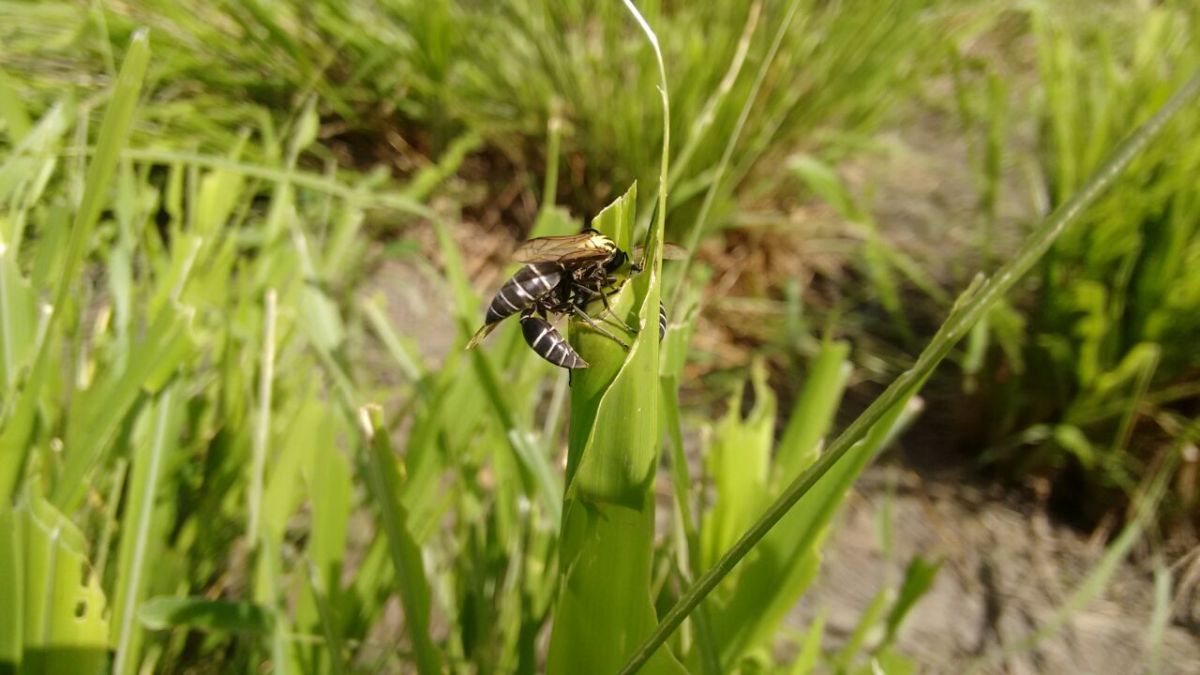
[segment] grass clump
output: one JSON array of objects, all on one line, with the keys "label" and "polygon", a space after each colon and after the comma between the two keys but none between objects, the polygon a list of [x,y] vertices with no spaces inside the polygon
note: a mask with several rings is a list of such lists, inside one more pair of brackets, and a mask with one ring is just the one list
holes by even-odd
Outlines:
[{"label": "grass clump", "polygon": [[[1164,133],[1165,138],[1131,163],[1126,177],[1053,246],[1036,268],[1029,296],[992,314],[990,340],[996,346],[986,367],[982,405],[987,409],[992,459],[1006,461],[1016,475],[1051,475],[1061,488],[1062,504],[1090,522],[1109,511],[1113,493],[1135,500],[1152,470],[1163,462],[1186,426],[1187,411],[1200,394],[1194,383],[1200,367],[1193,345],[1200,337],[1200,281],[1192,272],[1200,261],[1200,203],[1189,188],[1200,164],[1200,113],[1189,107]],[[1059,208],[1133,125],[1147,119],[1200,65],[1196,38],[1200,17],[1194,2],[1169,2],[1157,4],[1109,4],[1081,19],[1067,7],[1038,6],[1029,11],[1038,58],[1037,141],[1038,191],[1048,208]],[[1165,508],[1195,511],[1200,496],[1189,490],[1175,495]]]},{"label": "grass clump", "polygon": [[[596,213],[630,182],[655,186],[663,132],[654,95],[657,67],[620,3],[587,1],[478,3],[459,0],[355,0],[344,2],[185,3],[151,0],[79,11],[74,3],[48,2],[36,12],[4,7],[15,16],[0,31],[11,52],[3,68],[22,75],[22,84],[47,97],[82,75],[102,80],[137,26],[150,26],[161,39],[151,79],[171,83],[158,91],[159,104],[144,111],[139,133],[156,142],[191,139],[193,148],[214,153],[237,142],[237,127],[276,129],[306,98],[317,98],[326,144],[308,149],[319,158],[360,165],[379,161],[406,175],[449,150],[464,133],[487,140],[488,160],[537,169],[554,161],[544,151],[551,119],[562,129],[563,167],[558,197],[582,213]],[[686,208],[667,233],[677,240],[688,230],[742,108],[753,105],[715,210],[724,220],[734,209],[729,197],[752,185],[755,196],[779,187],[775,173],[753,174],[759,161],[799,145],[833,156],[845,153],[848,140],[873,129],[936,53],[940,0],[867,5],[795,0],[788,2],[647,3],[646,16],[658,27],[663,55],[672,65],[672,209]],[[777,27],[789,13],[795,15],[773,58],[767,61]],[[756,88],[753,75],[761,69],[765,78]],[[255,162],[277,159],[247,154]]]}]

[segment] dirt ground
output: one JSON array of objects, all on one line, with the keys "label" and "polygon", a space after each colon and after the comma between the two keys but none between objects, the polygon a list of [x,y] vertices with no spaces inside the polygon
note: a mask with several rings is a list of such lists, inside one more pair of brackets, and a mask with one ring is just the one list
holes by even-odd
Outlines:
[{"label": "dirt ground", "polygon": [[[826,648],[835,648],[852,632],[863,610],[888,578],[897,583],[913,555],[944,561],[933,586],[910,613],[899,636],[899,648],[919,662],[922,672],[958,673],[980,655],[995,653],[1037,631],[1052,618],[1103,554],[1103,548],[1082,534],[1051,520],[1042,509],[1008,502],[1002,496],[946,475],[930,480],[898,465],[871,467],[855,487],[827,543],[821,576],[790,618],[801,628],[820,611],[827,612]],[[980,672],[1124,674],[1149,672],[1149,628],[1153,606],[1152,572],[1127,560],[1103,595],[1073,615],[1059,632],[1044,639],[1037,646],[991,662]],[[1161,673],[1200,673],[1200,636],[1173,621],[1167,628],[1161,649]],[[894,548],[890,561],[881,550],[879,520],[890,512]]]}]

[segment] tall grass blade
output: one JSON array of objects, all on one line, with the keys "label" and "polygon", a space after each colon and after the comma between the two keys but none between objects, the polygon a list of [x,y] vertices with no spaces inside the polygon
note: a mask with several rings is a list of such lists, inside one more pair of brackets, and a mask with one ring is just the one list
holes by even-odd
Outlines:
[{"label": "tall grass blade", "polygon": [[1172,575],[1171,568],[1160,558],[1156,558],[1154,565],[1154,604],[1147,633],[1147,672],[1153,675],[1159,675],[1162,671],[1163,646],[1166,634],[1166,630],[1171,618],[1172,608],[1171,594],[1172,584]]},{"label": "tall grass blade", "polygon": [[1179,91],[1117,148],[1071,199],[1046,218],[1025,241],[1016,254],[985,283],[972,285],[910,369],[897,378],[830,446],[827,452],[809,469],[796,479],[732,548],[684,594],[620,672],[627,674],[637,672],[680,624],[759,542],[839,461],[896,404],[912,395],[952,348],[970,329],[1045,253],[1059,235],[1081,215],[1112,183],[1146,145],[1160,134],[1168,121],[1195,99],[1200,90],[1200,73],[1195,73]]},{"label": "tall grass blade", "polygon": [[[634,336],[624,332],[623,339],[632,342],[629,350],[606,337],[572,323],[571,342],[591,367],[573,374],[566,492],[564,501],[560,554],[561,584],[548,657],[548,673],[612,673],[642,636],[650,632],[655,620],[650,581],[654,531],[654,500],[652,488],[658,463],[659,435],[659,338],[656,326],[660,297],[661,262],[669,173],[669,106],[665,68],[656,35],[630,0],[624,2],[654,49],[659,69],[664,131],[658,194],[658,216],[647,234],[645,271],[626,283],[611,302],[618,320],[645,328]],[[635,186],[594,218],[592,225],[628,251],[637,214]],[[653,673],[681,673],[684,668],[667,653],[660,654],[648,665]]]},{"label": "tall grass blade", "polygon": [[180,363],[189,359],[197,348],[190,333],[194,311],[190,308],[179,308],[168,304],[146,329],[146,334],[123,371],[113,370],[87,390],[77,395],[67,430],[65,446],[67,451],[65,464],[50,499],[61,508],[70,510],[76,508],[84,495],[91,472],[99,465],[125,419],[145,392],[154,393],[162,387]]},{"label": "tall grass blade", "polygon": [[123,522],[114,605],[113,621],[115,653],[113,672],[117,675],[135,674],[139,669],[140,631],[135,620],[157,552],[151,540],[151,531],[160,479],[170,451],[177,441],[178,435],[175,386],[168,386],[159,396],[151,409],[152,427],[145,441],[137,445],[132,463],[131,485]]},{"label": "tall grass blade", "polygon": [[6,607],[6,611],[0,613],[0,674],[9,675],[20,671],[23,654],[24,638],[23,632],[24,622],[25,587],[23,582],[24,574],[23,568],[24,562],[23,546],[17,513],[7,506],[0,506],[0,577],[10,581],[0,585],[0,606]]},{"label": "tall grass blade", "polygon": [[736,576],[726,583],[734,587],[722,595],[720,588],[712,599],[710,613],[714,618],[714,633],[720,641],[723,665],[729,669],[746,653],[766,642],[814,579],[819,569],[821,540],[850,487],[869,463],[920,410],[919,399],[909,399],[898,403],[826,475],[780,522],[756,549],[757,555],[748,560]]},{"label": "tall grass blade", "polygon": [[262,506],[264,475],[271,418],[275,355],[276,348],[275,341],[277,309],[277,295],[274,289],[269,289],[265,296],[264,324],[258,404],[258,414],[254,430],[248,494],[248,513],[247,541],[253,545],[257,545]]},{"label": "tall grass blade", "polygon": [[[656,616],[651,602],[650,577],[654,530],[654,500],[651,492],[658,456],[658,331],[644,330],[635,335],[617,333],[633,344],[629,352],[609,338],[584,327],[572,326],[571,342],[591,367],[572,373],[568,464],[560,547],[561,588],[557,604],[548,660],[548,673],[612,673],[637,642],[652,629]],[[657,278],[651,269],[629,281],[611,302],[615,315],[624,322],[639,321],[650,301],[657,308]],[[593,226],[620,243],[629,241],[636,213],[636,185],[593,219]],[[679,666],[664,655],[652,667],[655,672],[676,672]]]},{"label": "tall grass blade", "polygon": [[[127,139],[149,59],[148,32],[139,29],[133,36],[114,89],[99,132],[97,150],[88,168],[82,198],[73,220],[62,269],[55,286],[53,308],[47,333],[52,334],[65,311],[74,280],[81,272],[84,256],[110,184],[121,150]],[[33,430],[40,388],[47,378],[51,355],[50,340],[46,340],[39,347],[32,372],[0,437],[0,500],[10,502],[18,486],[30,447],[29,437]]]},{"label": "tall grass blade", "polygon": [[442,659],[429,634],[431,593],[420,551],[409,530],[407,511],[400,501],[400,478],[389,437],[383,425],[382,412],[378,407],[363,407],[360,413],[362,431],[369,444],[368,468],[369,488],[378,508],[404,610],[405,624],[415,657],[418,671],[422,675],[436,675],[442,672]]},{"label": "tall grass blade", "polygon": [[850,344],[836,341],[823,344],[809,365],[806,382],[791,411],[788,420],[778,444],[778,450],[774,459],[776,475],[784,480],[790,480],[814,462],[819,455],[821,442],[829,432],[851,371],[849,360]]},{"label": "tall grass blade", "polygon": [[[686,244],[688,256],[679,268],[671,295],[671,304],[678,304],[691,264],[695,257],[700,240],[708,226],[708,218],[725,175],[728,171],[733,155],[759,93],[800,6],[799,0],[792,0],[780,22],[767,53],[760,66],[750,90],[746,95],[733,130],[726,143],[714,172],[698,214],[688,233]],[[669,137],[664,135],[664,154],[669,143]],[[665,203],[660,206],[660,214],[666,211]],[[663,88],[665,97],[665,74]]]}]

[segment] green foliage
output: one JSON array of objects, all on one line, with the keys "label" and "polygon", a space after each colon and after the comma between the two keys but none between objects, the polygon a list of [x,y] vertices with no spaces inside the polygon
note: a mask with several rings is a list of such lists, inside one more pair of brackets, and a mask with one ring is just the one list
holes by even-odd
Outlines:
[{"label": "green foliage", "polygon": [[[53,672],[95,672],[108,662],[115,673],[179,667],[205,653],[214,668],[243,670],[268,659],[280,670],[336,671],[371,652],[363,645],[395,586],[415,618],[424,563],[409,533],[391,526],[348,578],[346,566],[352,512],[372,517],[361,477],[392,477],[385,495],[373,494],[385,515],[403,512],[393,500],[405,496],[390,447],[367,444],[356,423],[358,372],[345,372],[347,345],[364,329],[324,281],[353,282],[365,263],[359,234],[367,206],[411,207],[407,196],[296,169],[299,157],[316,139],[314,107],[304,106],[285,136],[247,136],[220,156],[125,151],[126,129],[144,119],[138,92],[141,72],[150,61],[148,40],[138,33],[127,52],[99,129],[89,129],[87,111],[67,97],[41,114],[8,106],[7,117],[36,120],[3,126],[2,264],[0,353],[5,355],[0,468],[7,494],[49,494],[53,508],[39,498],[4,515],[5,605],[57,616],[88,618],[107,595],[111,618],[87,634],[48,633],[56,624],[33,619],[34,632],[2,622],[4,660],[38,673],[41,652],[54,662],[59,647],[91,662]],[[56,577],[33,579],[21,569],[61,573],[48,562],[24,563],[30,549],[54,555],[77,587],[83,560],[97,560],[83,603],[37,609],[27,594],[71,600],[71,593],[44,594]],[[39,508],[74,528],[62,552],[30,548],[20,534],[41,532],[22,519]],[[409,619],[410,640],[430,672],[440,672],[429,638]],[[86,140],[91,132],[99,142],[85,165],[62,159],[72,138]],[[386,542],[400,539],[406,574],[392,574]],[[279,166],[266,167],[242,161],[243,154],[281,157]],[[421,176],[426,190],[447,174],[445,164]]]},{"label": "green foliage", "polygon": [[[690,476],[681,389],[703,293],[682,271],[664,343],[654,329],[663,288],[662,247],[668,228],[707,236],[730,221],[737,195],[750,185],[768,192],[799,174],[817,194],[869,219],[829,168],[849,136],[872,127],[939,39],[934,3],[852,3],[645,3],[656,53],[617,3],[416,1],[185,3],[151,0],[133,4],[0,3],[0,593],[0,672],[409,672],[613,672],[636,653],[656,672],[781,670],[771,654],[785,615],[818,572],[823,542],[849,486],[907,419],[916,390],[956,338],[1014,283],[1010,277],[970,292],[919,366],[825,449],[849,370],[846,343],[819,343],[777,441],[775,401],[759,365],[751,369],[754,407],[744,416],[737,398],[702,451],[702,474]],[[649,264],[612,298],[629,350],[578,323],[569,337],[593,367],[569,377],[531,354],[512,320],[494,332],[485,350],[462,349],[482,315],[457,207],[472,205],[461,167],[496,152],[537,167],[544,137],[549,168],[534,236],[576,232],[583,224],[553,205],[555,195],[590,208],[635,177],[658,188],[657,220],[632,189],[592,221],[629,250],[645,232]],[[895,648],[897,628],[933,578],[935,566],[917,559],[899,585],[883,588],[843,649],[824,653],[822,620],[800,635],[793,671],[908,672],[914,667]],[[437,356],[376,297],[362,297],[380,254],[374,238],[387,239],[387,252],[444,295],[451,328]],[[1091,351],[1093,387],[1146,386],[1174,357],[1148,314],[1160,349],[1129,349],[1128,365],[1108,367],[1103,348]],[[400,128],[420,146],[404,155],[403,179],[351,169],[378,157],[354,157]],[[676,516],[670,537],[654,528],[662,437],[668,438]],[[896,295],[891,274],[920,275],[875,240],[873,288]],[[1096,332],[1112,291],[1082,284],[1074,296]],[[685,635],[652,658],[637,645],[665,634],[696,606]],[[1060,424],[1043,429],[1083,456],[1094,453],[1087,438]],[[784,152],[796,158],[789,173],[754,166]],[[425,233],[436,243],[437,261],[425,258]],[[663,124],[652,92],[662,81]],[[686,609],[660,615],[658,610],[676,599]]]},{"label": "green foliage", "polygon": [[[1200,337],[1200,281],[1192,271],[1200,261],[1200,202],[1189,186],[1200,168],[1200,113],[1192,107],[1181,112],[1164,133],[1165,138],[1135,160],[1120,183],[1059,240],[1038,267],[1028,311],[1018,319],[1008,308],[991,318],[991,340],[1001,347],[993,353],[982,404],[988,407],[990,441],[999,447],[995,456],[1015,463],[1015,472],[1060,472],[1079,467],[1090,493],[1070,498],[1084,511],[1109,502],[1113,490],[1132,496],[1162,441],[1131,436],[1146,412],[1196,399],[1195,392],[1170,393],[1200,373],[1194,345]],[[1060,206],[1134,125],[1147,119],[1200,65],[1200,12],[1192,2],[1106,4],[1101,12],[1082,17],[1070,8],[1081,4],[1033,5],[1028,9],[1038,54],[1037,145],[1042,192],[1049,208]],[[971,372],[982,368],[983,338],[967,366]],[[983,182],[995,186],[996,175]]]},{"label": "green foliage", "polygon": [[16,508],[4,507],[0,512],[0,572],[4,572],[4,583],[0,585],[0,601],[5,609],[0,624],[0,673],[22,673],[98,672],[106,665],[108,623],[105,594],[96,576],[89,567],[84,534],[63,514],[34,491]]},{"label": "green foliage", "polygon": [[[617,669],[639,640],[648,635],[656,621],[651,594],[651,573],[655,522],[653,488],[658,463],[659,411],[657,310],[659,295],[659,260],[649,260],[646,272],[630,279],[610,301],[617,321],[649,328],[634,335],[619,329],[617,335],[632,342],[628,353],[622,345],[582,324],[572,323],[570,342],[591,367],[572,374],[570,435],[560,552],[562,577],[548,659],[548,673],[606,673]],[[628,250],[633,229],[637,194],[636,185],[592,220],[592,225]],[[664,653],[648,664],[647,673],[684,672],[669,654]],[[623,599],[614,601],[612,588],[623,588]]]},{"label": "green foliage", "polygon": [[[789,427],[777,447],[771,447],[775,402],[760,367],[753,373],[754,406],[745,417],[739,412],[740,390],[731,400],[729,413],[717,426],[707,453],[709,475],[714,488],[713,504],[702,520],[700,560],[709,570],[762,513],[783,486],[795,479],[819,457],[821,441],[830,427],[848,375],[848,346],[842,342],[826,345],[814,360],[810,376],[792,412]],[[900,404],[783,518],[739,568],[711,593],[705,604],[723,671],[735,671],[743,660],[754,654],[761,665],[763,651],[780,629],[785,616],[814,580],[820,567],[822,545],[829,525],[851,485],[873,457],[912,417],[917,408]],[[875,650],[885,649],[908,606],[925,591],[931,578],[927,566],[920,583],[908,583],[893,605],[891,588],[881,591],[880,611],[893,607],[886,639]],[[861,644],[847,646],[834,661],[843,670],[853,658],[873,652]],[[864,633],[884,621],[882,617],[863,616]]]},{"label": "green foliage", "polygon": [[[0,40],[27,59],[64,59],[72,72],[96,72],[137,26],[150,25],[161,38],[153,78],[187,85],[164,92],[165,100],[147,112],[141,130],[147,140],[196,139],[184,147],[215,153],[236,143],[238,127],[272,130],[280,121],[264,117],[264,109],[289,111],[315,94],[323,115],[341,119],[347,141],[415,123],[428,132],[419,149],[429,157],[446,153],[465,131],[484,139],[518,162],[552,162],[551,156],[525,147],[543,147],[551,118],[560,129],[563,155],[582,159],[585,172],[569,174],[558,190],[574,207],[594,213],[630,181],[655,186],[663,134],[655,92],[658,80],[654,57],[619,2],[515,0],[495,4],[456,0],[360,0],[310,3],[292,0],[197,4],[152,0],[97,9],[94,18],[106,22],[107,35],[88,28],[88,16],[69,3],[51,2],[0,30]],[[670,232],[686,233],[743,108],[748,110],[735,157],[714,207],[722,221],[731,208],[728,196],[745,186],[759,160],[801,143],[831,154],[841,153],[837,137],[869,131],[916,80],[908,74],[923,67],[937,47],[940,0],[868,5],[801,0],[790,2],[641,3],[673,71],[668,91],[676,109],[671,120],[672,210],[684,208]],[[787,12],[796,14],[756,88],[754,79]],[[31,81],[41,92],[64,86],[63,73],[49,70]],[[248,159],[262,164],[276,159],[250,147]],[[195,106],[213,111],[204,117],[187,114]],[[773,176],[754,176],[756,190]],[[38,34],[52,33],[56,39],[36,40]]]},{"label": "green foliage", "polygon": [[1124,140],[1070,199],[1039,224],[1014,255],[989,279],[980,274],[960,295],[947,318],[913,364],[833,441],[814,464],[794,479],[708,571],[698,577],[663,618],[659,625],[621,670],[623,674],[633,673],[649,660],[679,626],[786,518],[796,515],[795,507],[803,500],[826,490],[836,482],[829,478],[840,474],[864,443],[882,428],[886,429],[955,345],[1038,263],[1055,242],[1113,184],[1124,169],[1164,130],[1170,120],[1200,97],[1200,71],[1192,77],[1149,119]]}]

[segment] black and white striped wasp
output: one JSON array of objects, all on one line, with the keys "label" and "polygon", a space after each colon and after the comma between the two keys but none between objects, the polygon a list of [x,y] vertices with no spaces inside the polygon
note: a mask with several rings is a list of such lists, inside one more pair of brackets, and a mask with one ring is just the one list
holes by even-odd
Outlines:
[{"label": "black and white striped wasp", "polygon": [[[608,237],[590,228],[579,234],[536,238],[527,241],[516,250],[513,259],[526,264],[503,284],[488,306],[483,325],[467,345],[468,349],[476,347],[506,318],[515,314],[520,316],[524,339],[534,352],[554,365],[570,370],[589,367],[549,320],[555,315],[575,316],[599,332],[628,348],[626,343],[601,325],[585,311],[587,305],[598,299],[603,302],[606,314],[612,315],[607,298],[620,285],[622,268],[629,262],[629,273],[641,272],[641,263],[635,263]],[[678,257],[683,248],[667,244],[666,257]],[[660,338],[666,327],[666,309],[660,304]]]}]

